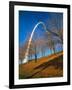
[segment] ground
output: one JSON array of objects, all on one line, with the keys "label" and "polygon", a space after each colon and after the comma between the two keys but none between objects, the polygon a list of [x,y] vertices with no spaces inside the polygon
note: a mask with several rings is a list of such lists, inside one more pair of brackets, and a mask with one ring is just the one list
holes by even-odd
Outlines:
[{"label": "ground", "polygon": [[59,53],[54,54],[40,58],[36,61],[38,62],[35,62],[35,60],[33,60],[25,64],[23,64],[19,65],[19,79],[23,79],[36,78],[41,78],[56,77],[62,77],[63,75],[63,52],[59,52]]}]

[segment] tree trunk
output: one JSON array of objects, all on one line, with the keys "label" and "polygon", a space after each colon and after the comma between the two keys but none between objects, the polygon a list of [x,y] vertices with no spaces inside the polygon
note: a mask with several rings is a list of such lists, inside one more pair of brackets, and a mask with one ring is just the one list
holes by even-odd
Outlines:
[{"label": "tree trunk", "polygon": [[37,56],[36,49],[36,45],[35,47],[35,62],[37,62]]},{"label": "tree trunk", "polygon": [[55,51],[55,47],[53,47],[53,49],[54,55],[56,52]]},{"label": "tree trunk", "polygon": [[21,60],[21,65],[23,61],[24,60]]},{"label": "tree trunk", "polygon": [[35,62],[37,62],[37,54],[35,52]]}]

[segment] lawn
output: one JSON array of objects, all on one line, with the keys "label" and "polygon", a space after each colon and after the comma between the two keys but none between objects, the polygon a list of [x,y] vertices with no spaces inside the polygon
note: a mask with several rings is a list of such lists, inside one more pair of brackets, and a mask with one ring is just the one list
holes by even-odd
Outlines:
[{"label": "lawn", "polygon": [[36,61],[38,62],[35,62],[35,60],[33,60],[25,64],[23,64],[19,65],[19,79],[23,79],[36,78],[46,78],[50,77],[48,78],[53,77],[62,77],[63,75],[63,52],[59,52],[59,53],[54,54],[40,58]]}]

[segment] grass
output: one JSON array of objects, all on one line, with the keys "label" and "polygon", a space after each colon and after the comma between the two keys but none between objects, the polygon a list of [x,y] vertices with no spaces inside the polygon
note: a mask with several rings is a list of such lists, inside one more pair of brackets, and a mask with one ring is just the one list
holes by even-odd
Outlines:
[{"label": "grass", "polygon": [[23,79],[36,78],[40,78],[55,77],[62,77],[63,75],[63,52],[58,52],[60,53],[53,54],[45,57],[39,58],[37,62],[36,62],[33,60],[25,64],[23,64],[19,65],[19,79]]}]

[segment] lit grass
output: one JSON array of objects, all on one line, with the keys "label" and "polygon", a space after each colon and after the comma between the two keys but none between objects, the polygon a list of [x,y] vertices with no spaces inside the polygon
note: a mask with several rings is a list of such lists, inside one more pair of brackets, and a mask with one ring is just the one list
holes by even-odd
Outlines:
[{"label": "lit grass", "polygon": [[62,77],[63,75],[63,52],[60,52],[58,53],[44,57],[38,59],[36,63],[34,60],[33,60],[25,64],[20,65],[19,68],[19,79],[23,79],[36,78],[40,78],[55,77]]}]

